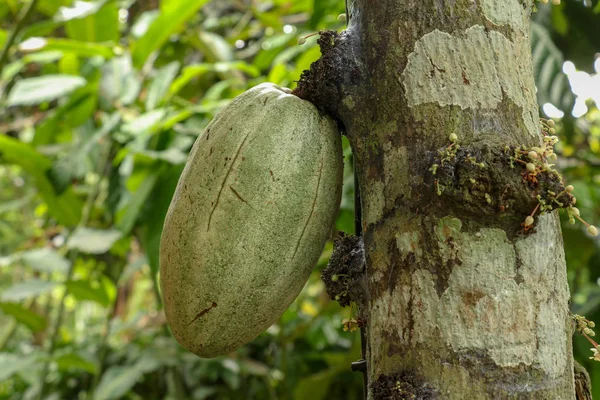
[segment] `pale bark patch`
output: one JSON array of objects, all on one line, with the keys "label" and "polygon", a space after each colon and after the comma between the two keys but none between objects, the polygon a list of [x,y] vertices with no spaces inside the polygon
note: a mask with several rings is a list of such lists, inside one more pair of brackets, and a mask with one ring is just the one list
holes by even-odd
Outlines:
[{"label": "pale bark patch", "polygon": [[[461,250],[459,257],[462,262],[455,266],[450,276],[447,289],[439,301],[438,322],[441,326],[441,331],[446,341],[456,351],[471,349],[485,349],[498,366],[515,366],[520,363],[531,364],[535,356],[535,310],[527,290],[518,286],[514,280],[516,259],[513,246],[507,239],[504,231],[497,229],[482,229],[479,235],[474,235],[464,232],[451,236]],[[440,250],[444,250],[444,244],[440,244]],[[447,258],[455,255],[448,253]]]},{"label": "pale bark patch", "polygon": [[395,235],[396,241],[396,245],[401,255],[402,254],[407,254],[411,252],[414,253],[416,261],[419,262],[423,255],[423,252],[420,245],[422,239],[417,229],[412,231],[406,231],[400,232]]},{"label": "pale bark patch", "polygon": [[[388,321],[376,326],[382,331],[373,333],[374,338],[391,334],[408,344],[435,342],[441,338],[456,352],[476,349],[485,351],[496,364],[503,367],[515,367],[521,364],[532,365],[535,361],[550,377],[558,377],[564,374],[568,357],[564,334],[558,327],[563,326],[567,313],[568,289],[565,285],[564,256],[560,247],[553,245],[555,216],[542,216],[538,222],[538,232],[511,243],[503,230],[486,228],[475,233],[463,232],[461,220],[451,217],[442,218],[435,228],[440,256],[444,262],[456,262],[448,280],[448,287],[441,297],[436,294],[436,279],[428,270],[420,269],[413,272],[403,272],[398,282],[411,282],[400,286],[392,293],[380,293],[375,300],[372,317],[379,321]],[[395,234],[397,248],[401,254],[414,253],[418,262],[424,256],[418,245],[421,237],[418,226],[411,226]],[[407,330],[407,321],[413,321],[412,333]],[[518,284],[518,273],[523,282]],[[518,266],[518,258],[523,262]]]},{"label": "pale bark patch", "polygon": [[535,94],[528,90],[532,73],[530,66],[521,65],[517,62],[523,58],[524,45],[520,42],[515,44],[500,33],[493,31],[487,32],[483,26],[475,25],[460,35],[455,36],[436,30],[424,35],[415,45],[414,51],[408,56],[408,63],[400,79],[405,88],[407,100],[410,107],[435,102],[443,106],[456,105],[464,109],[496,109],[505,95],[522,109],[523,123],[527,126],[528,134],[535,135],[538,129],[537,115],[531,106],[535,106]]},{"label": "pale bark patch", "polygon": [[523,6],[519,0],[506,0],[502,2],[498,2],[497,0],[483,0],[481,4],[482,4],[483,13],[487,19],[496,25],[508,25],[515,30],[524,31],[525,27],[528,22],[528,11]]},{"label": "pale bark patch", "polygon": [[395,201],[397,197],[402,196],[405,198],[410,198],[411,192],[411,187],[409,177],[409,159],[406,147],[393,148],[390,142],[385,143],[384,162],[385,190],[386,204],[386,208],[390,209],[394,207]]},{"label": "pale bark patch", "polygon": [[539,350],[537,358],[540,365],[549,376],[556,377],[561,376],[565,369],[570,355],[569,349],[564,345],[564,332],[559,327],[564,326],[565,320],[569,318],[568,311],[569,290],[567,282],[564,253],[557,215],[553,213],[544,215],[539,217],[536,224],[537,233],[517,242],[515,248],[522,265],[519,271],[525,283],[541,289],[532,291],[536,296],[535,303],[539,303],[539,310],[536,323]]},{"label": "pale bark patch", "polygon": [[380,181],[372,181],[369,186],[363,190],[361,194],[365,200],[363,203],[363,208],[364,220],[372,222],[379,221],[383,217],[385,205],[385,183]]}]

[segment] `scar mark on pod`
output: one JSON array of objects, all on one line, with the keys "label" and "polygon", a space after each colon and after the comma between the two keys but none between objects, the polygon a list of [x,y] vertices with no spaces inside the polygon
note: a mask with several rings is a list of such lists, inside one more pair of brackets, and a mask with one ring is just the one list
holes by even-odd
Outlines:
[{"label": "scar mark on pod", "polygon": [[322,173],[323,165],[323,160],[321,159],[318,176],[316,188],[315,193],[312,204],[310,213],[306,220],[300,236],[297,242],[292,257],[292,261],[296,254],[300,244],[309,222],[313,214],[317,199],[319,190]]},{"label": "scar mark on pod", "polygon": [[462,72],[462,76],[463,82],[465,85],[470,85],[470,82],[467,77],[466,74],[465,70],[463,68]]},{"label": "scar mark on pod", "polygon": [[231,185],[229,187],[231,190],[239,200],[246,204],[252,208],[252,206],[243,198],[241,196]]},{"label": "scar mark on pod", "polygon": [[228,170],[222,182],[221,186],[217,195],[217,198],[209,215],[207,227],[207,232],[210,228],[212,216],[215,210],[218,205],[223,189],[237,159],[240,154],[242,148],[250,133],[249,131],[245,136],[238,148],[234,157],[233,158]]},{"label": "scar mark on pod", "polygon": [[190,325],[204,315],[208,313],[212,309],[217,307],[217,303],[213,301],[212,304],[197,314],[194,318],[188,325]]},{"label": "scar mark on pod", "polygon": [[272,170],[269,170],[270,175],[273,181],[274,183],[275,181],[274,175]]}]

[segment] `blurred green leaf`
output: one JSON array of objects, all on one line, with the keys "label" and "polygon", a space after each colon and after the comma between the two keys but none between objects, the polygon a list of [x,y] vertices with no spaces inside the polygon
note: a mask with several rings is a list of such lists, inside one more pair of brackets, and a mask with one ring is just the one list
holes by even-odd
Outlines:
[{"label": "blurred green leaf", "polygon": [[47,204],[49,212],[61,223],[68,226],[72,226],[78,223],[81,216],[82,202],[75,196],[70,188],[58,196],[46,175],[52,164],[48,159],[40,154],[27,144],[6,136],[0,134],[0,163],[7,163],[19,165],[34,178],[35,183],[42,197]]},{"label": "blurred green leaf", "polygon": [[172,96],[177,93],[193,79],[198,77],[208,72],[216,72],[223,73],[236,70],[244,72],[253,77],[257,77],[261,72],[253,65],[239,61],[237,62],[226,62],[208,63],[194,64],[184,67],[182,72],[169,88],[169,92]]},{"label": "blurred green leaf", "polygon": [[77,19],[83,19],[93,15],[104,5],[108,2],[108,0],[90,1],[85,1],[75,0],[71,6],[60,6],[54,18],[54,20],[61,22],[65,22]]},{"label": "blurred green leaf", "polygon": [[159,267],[159,257],[160,239],[165,217],[180,176],[184,167],[183,165],[170,167],[165,173],[161,174],[159,179],[151,196],[153,200],[149,208],[148,214],[152,216],[141,231],[141,241],[147,257],[153,276],[157,275]]},{"label": "blurred green leaf", "polygon": [[139,94],[142,87],[142,83],[133,68],[131,62],[130,54],[128,53],[122,56],[114,58],[102,66],[102,73],[100,83],[100,93],[108,100],[113,102],[118,100],[121,105],[128,105],[134,102]]},{"label": "blurred green leaf", "polygon": [[196,46],[205,55],[206,59],[209,63],[232,61],[234,57],[232,47],[223,37],[215,33],[206,31],[200,31],[197,36],[192,38],[192,41]]},{"label": "blurred green leaf", "polygon": [[343,10],[339,1],[335,0],[313,0],[313,9],[310,20],[309,25],[312,29],[316,29],[321,26],[321,22],[327,14],[333,14],[337,16]]},{"label": "blurred green leaf", "polygon": [[67,246],[72,249],[76,249],[82,252],[92,254],[102,254],[108,252],[114,243],[122,237],[122,232],[115,229],[96,229],[81,227],[77,227],[67,242]]},{"label": "blurred green leaf", "polygon": [[329,388],[333,379],[338,372],[334,369],[329,369],[322,372],[310,376],[299,381],[294,392],[294,398],[301,399],[321,400],[326,398],[326,397],[329,392]]},{"label": "blurred green leaf", "polygon": [[35,194],[34,192],[29,192],[27,195],[21,198],[14,200],[2,203],[0,203],[0,215],[11,211],[15,211],[24,207],[28,205],[31,201]]},{"label": "blurred green leaf", "polygon": [[66,282],[66,286],[68,293],[72,295],[77,299],[83,301],[92,301],[97,303],[104,307],[106,307],[110,304],[110,300],[105,290],[100,286],[93,286],[89,281],[85,281],[81,280],[75,281],[74,280]]},{"label": "blurred green leaf", "polygon": [[26,372],[29,372],[34,365],[36,364],[38,357],[37,355],[20,356],[15,354],[9,353],[0,353],[0,382],[5,381],[10,378],[15,374]]},{"label": "blurred green leaf", "polygon": [[59,51],[41,51],[41,52],[29,54],[18,60],[5,66],[1,73],[1,79],[7,81],[12,79],[27,65],[31,63],[40,64],[45,64],[52,63],[57,61],[63,57],[63,52]]},{"label": "blurred green leaf", "polygon": [[163,151],[156,151],[148,150],[140,152],[139,153],[154,159],[166,161],[172,164],[182,164],[186,162],[188,155],[180,150],[172,147],[168,149]]},{"label": "blurred green leaf", "polygon": [[46,318],[28,309],[17,303],[5,302],[0,302],[0,310],[5,314],[14,317],[16,321],[28,327],[31,331],[36,332],[41,331],[45,329],[47,323]]},{"label": "blurred green leaf", "polygon": [[126,204],[123,209],[120,210],[117,215],[117,226],[125,235],[129,233],[133,227],[137,219],[141,209],[147,201],[155,185],[158,178],[157,174],[152,173],[147,176],[142,183],[133,194],[130,199]]},{"label": "blurred green leaf", "polygon": [[70,7],[64,6],[60,6],[54,17],[54,21],[65,22],[70,21],[75,19],[79,19],[86,18],[90,16],[95,14],[102,6],[108,2],[108,0],[92,1],[85,1],[75,0]]},{"label": "blurred green leaf", "polygon": [[149,136],[153,127],[160,123],[166,114],[168,110],[161,108],[150,111],[139,116],[133,120],[125,124],[121,127],[122,131],[126,132],[133,136]]},{"label": "blurred green leaf", "polygon": [[[75,7],[82,4],[91,4],[92,10],[88,11],[82,18],[71,18],[66,25],[66,31],[69,37],[79,40],[84,40],[88,42],[116,42],[119,38],[118,4],[114,1],[103,1],[92,3],[77,1],[74,4]],[[97,5],[97,9],[92,9]]]},{"label": "blurred green leaf", "polygon": [[95,363],[84,358],[78,354],[74,353],[69,353],[61,355],[54,360],[61,371],[81,370],[95,375],[97,371],[97,367]]},{"label": "blurred green leaf", "polygon": [[574,100],[567,77],[562,71],[562,66],[564,62],[563,55],[553,42],[548,31],[543,26],[531,21],[531,26],[533,61],[534,72],[537,86],[537,95],[539,104],[551,103],[557,107],[564,110],[568,110],[572,108]]},{"label": "blurred green leaf", "polygon": [[2,292],[0,299],[5,302],[17,302],[32,297],[49,292],[58,285],[54,282],[44,281],[37,279],[31,279],[25,282],[15,284]]},{"label": "blurred green leaf", "polygon": [[45,248],[41,249],[36,249],[25,251],[19,254],[19,258],[26,264],[37,271],[49,273],[56,272],[66,273],[70,265],[70,261],[65,258],[52,249]]},{"label": "blurred green leaf", "polygon": [[133,25],[131,29],[131,35],[135,38],[139,38],[143,36],[148,30],[153,21],[160,15],[160,10],[156,9],[153,10],[149,10],[142,13],[138,18]]},{"label": "blurred green leaf", "polygon": [[56,51],[69,52],[77,55],[81,57],[89,57],[100,56],[106,59],[110,59],[115,55],[114,46],[105,44],[87,42],[61,38],[44,38],[41,46],[36,51],[44,50],[45,51]]},{"label": "blurred green leaf", "polygon": [[173,34],[181,30],[186,22],[193,17],[202,6],[208,2],[208,0],[171,0],[170,4],[167,10],[162,10],[159,16],[153,21],[148,29],[145,33],[133,46],[133,62],[136,67],[141,67],[152,52],[162,46],[168,39]]},{"label": "blurred green leaf", "polygon": [[117,366],[109,368],[104,374],[94,393],[94,400],[110,400],[120,398],[123,396],[142,378],[143,374],[154,370],[160,365],[154,360],[145,358],[140,360],[135,364],[131,366]]},{"label": "blurred green leaf", "polygon": [[28,78],[23,80],[18,81],[10,92],[8,97],[7,104],[9,106],[38,104],[47,101],[58,99],[70,93],[76,89],[85,85],[86,81],[81,76],[63,75],[46,75],[41,77]]},{"label": "blurred green leaf", "polygon": [[153,110],[160,104],[176,76],[180,66],[179,62],[174,61],[159,70],[153,80],[148,90],[148,94],[146,100],[146,110]]}]

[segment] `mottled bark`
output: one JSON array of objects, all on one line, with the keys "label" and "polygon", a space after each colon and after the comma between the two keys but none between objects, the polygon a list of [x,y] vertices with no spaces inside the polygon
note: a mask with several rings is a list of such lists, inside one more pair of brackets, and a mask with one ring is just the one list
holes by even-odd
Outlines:
[{"label": "mottled bark", "polygon": [[[495,399],[500,398],[546,399],[575,399],[568,302],[569,298],[561,232],[556,211],[537,217],[534,233],[523,234],[520,223],[536,204],[535,189],[529,187],[501,155],[506,147],[539,146],[541,140],[530,53],[529,24],[532,0],[349,0],[349,27],[342,34],[324,33],[320,40],[324,57],[303,76],[297,94],[314,102],[341,121],[352,146],[357,164],[362,201],[364,248],[366,263],[366,294],[358,299],[361,318],[366,321],[369,398]],[[448,148],[452,132],[466,153],[444,173],[434,176],[431,167]],[[472,155],[481,166],[468,169],[463,161]]]}]

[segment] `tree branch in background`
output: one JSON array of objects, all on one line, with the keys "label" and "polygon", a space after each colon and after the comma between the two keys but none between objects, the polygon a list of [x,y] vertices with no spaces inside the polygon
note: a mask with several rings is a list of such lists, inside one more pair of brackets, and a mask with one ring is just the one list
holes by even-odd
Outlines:
[{"label": "tree branch in background", "polygon": [[27,19],[34,9],[38,1],[39,0],[31,0],[22,10],[18,19],[15,27],[8,38],[0,55],[0,69],[1,71],[8,58],[8,53],[10,48],[13,44],[17,36],[23,27]]}]

